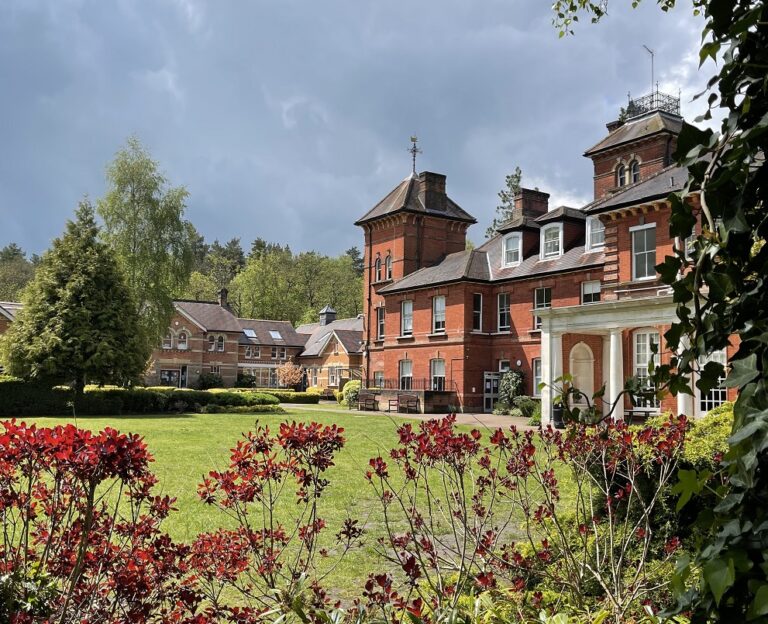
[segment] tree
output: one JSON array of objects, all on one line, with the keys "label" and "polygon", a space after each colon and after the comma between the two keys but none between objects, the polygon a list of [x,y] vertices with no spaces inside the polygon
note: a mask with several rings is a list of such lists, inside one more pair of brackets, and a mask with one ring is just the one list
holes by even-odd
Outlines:
[{"label": "tree", "polygon": [[199,243],[196,232],[190,222],[183,219],[188,191],[183,187],[169,187],[168,182],[137,138],[131,137],[107,169],[108,192],[98,203],[98,212],[105,224],[104,238],[114,251],[120,266],[124,272],[137,312],[141,312],[141,331],[147,355],[151,352],[167,329],[173,310],[173,295],[185,287],[192,269],[195,245]]},{"label": "tree", "polygon": [[34,267],[33,263],[27,260],[24,252],[16,243],[11,243],[0,250],[0,300],[5,301],[15,301],[20,297],[22,289],[27,285],[34,275]]},{"label": "tree", "polygon": [[514,208],[514,198],[520,191],[521,187],[522,171],[518,165],[513,173],[506,176],[505,181],[505,188],[498,192],[500,203],[496,208],[495,216],[491,225],[486,231],[486,238],[490,238],[495,235],[497,228],[512,217]]},{"label": "tree", "polygon": [[207,270],[208,274],[212,279],[216,285],[217,290],[227,288],[236,275],[244,268],[246,263],[245,256],[241,246],[239,238],[234,238],[222,245],[216,240],[210,245],[206,259]]},{"label": "tree", "polygon": [[112,252],[100,239],[93,208],[88,202],[81,202],[74,219],[68,222],[63,236],[54,240],[51,249],[43,256],[34,278],[25,292],[23,308],[2,340],[3,354],[10,374],[30,380],[37,380],[49,383],[71,383],[75,391],[75,402],[80,400],[86,382],[123,384],[138,380],[144,369],[146,358],[139,331],[139,320],[136,306]]},{"label": "tree", "polygon": [[345,255],[349,257],[352,261],[354,269],[361,278],[364,271],[364,260],[360,251],[355,245],[345,251]]},{"label": "tree", "polygon": [[187,286],[179,294],[179,298],[202,301],[213,301],[217,300],[218,293],[219,289],[214,279],[208,275],[196,271],[191,274]]},{"label": "tree", "polygon": [[286,387],[293,387],[298,385],[302,382],[304,373],[304,368],[296,364],[291,360],[277,367],[277,371],[276,371],[279,384]]},{"label": "tree", "polygon": [[[702,130],[685,123],[678,139],[677,162],[687,167],[690,179],[680,193],[669,196],[672,206],[670,233],[683,241],[700,219],[703,224],[689,251],[680,246],[657,267],[665,283],[671,285],[679,319],[664,336],[669,349],[681,355],[655,372],[655,383],[676,392],[690,393],[690,378],[698,376],[697,387],[705,393],[724,372],[721,364],[698,365],[702,358],[726,346],[734,334],[739,337],[739,348],[729,363],[728,386],[740,389],[734,408],[734,427],[723,466],[729,481],[719,504],[699,519],[711,532],[691,561],[684,559],[678,563],[679,609],[693,612],[692,621],[768,621],[768,509],[764,503],[768,496],[768,290],[764,281],[768,271],[768,222],[765,218],[768,187],[768,83],[765,79],[768,62],[768,3],[756,0],[693,0],[694,11],[706,18],[699,61],[718,60],[719,70],[707,83],[709,109],[702,119],[711,119],[715,107],[723,113],[720,131]],[[580,12],[588,13],[594,23],[607,13],[606,0],[557,0],[553,6],[561,36],[571,33]],[[701,476],[681,482],[679,488],[684,497],[694,494]],[[674,0],[657,0],[665,11],[675,5]],[[692,588],[687,586],[693,571],[698,579]]]}]

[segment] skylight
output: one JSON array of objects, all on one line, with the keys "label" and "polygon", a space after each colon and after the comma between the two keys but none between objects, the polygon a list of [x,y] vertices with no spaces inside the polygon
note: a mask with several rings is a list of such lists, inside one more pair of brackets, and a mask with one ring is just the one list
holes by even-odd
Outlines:
[{"label": "skylight", "polygon": [[247,328],[243,330],[245,335],[249,338],[255,338],[257,337],[256,333],[253,329],[249,328]]},{"label": "skylight", "polygon": [[271,337],[276,340],[283,340],[283,339],[279,331],[274,330],[270,330],[269,332]]}]

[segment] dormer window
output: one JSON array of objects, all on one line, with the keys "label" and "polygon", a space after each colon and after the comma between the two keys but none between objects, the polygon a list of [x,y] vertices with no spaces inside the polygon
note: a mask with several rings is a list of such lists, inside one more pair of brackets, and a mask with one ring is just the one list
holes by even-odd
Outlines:
[{"label": "dormer window", "polygon": [[587,251],[588,251],[604,248],[605,236],[605,226],[599,218],[595,217],[589,217],[586,222],[586,243]]},{"label": "dormer window", "polygon": [[542,229],[541,236],[541,254],[542,258],[553,258],[562,255],[562,224],[557,224],[549,225]]},{"label": "dormer window", "polygon": [[629,172],[631,183],[639,182],[640,178],[640,168],[638,160],[633,160],[630,164],[629,168]]},{"label": "dormer window", "polygon": [[377,257],[375,261],[374,270],[374,281],[378,282],[382,280],[382,262],[380,257]]},{"label": "dormer window", "polygon": [[521,237],[520,233],[513,233],[503,238],[503,265],[505,267],[518,265],[521,260]]},{"label": "dormer window", "polygon": [[392,279],[392,259],[391,255],[386,256],[385,265],[385,273],[387,281]]}]

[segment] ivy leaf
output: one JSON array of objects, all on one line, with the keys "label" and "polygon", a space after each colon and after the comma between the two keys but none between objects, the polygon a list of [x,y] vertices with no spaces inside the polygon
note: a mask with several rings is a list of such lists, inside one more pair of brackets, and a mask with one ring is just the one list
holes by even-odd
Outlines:
[{"label": "ivy leaf", "polygon": [[741,387],[758,377],[759,373],[757,369],[757,354],[752,354],[743,359],[733,361],[731,370],[725,382],[725,387],[731,388],[736,387]]},{"label": "ivy leaf", "polygon": [[750,620],[754,619],[760,616],[768,614],[768,584],[764,584],[759,587],[756,593],[749,610],[748,615]]},{"label": "ivy leaf", "polygon": [[715,558],[707,562],[703,569],[703,576],[715,599],[718,606],[727,589],[733,585],[735,578],[734,564],[732,559]]},{"label": "ivy leaf", "polygon": [[682,469],[678,471],[678,482],[672,487],[672,493],[680,495],[676,505],[676,511],[680,511],[690,500],[694,495],[698,495],[702,491],[704,484],[700,479],[697,471]]}]

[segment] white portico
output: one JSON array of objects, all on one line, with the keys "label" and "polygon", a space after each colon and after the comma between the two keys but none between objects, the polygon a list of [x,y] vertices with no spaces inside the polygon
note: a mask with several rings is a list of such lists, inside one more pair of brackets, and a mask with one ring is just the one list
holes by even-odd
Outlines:
[{"label": "white portico", "polygon": [[[609,301],[592,304],[537,310],[542,320],[541,333],[541,353],[542,381],[545,385],[541,392],[543,425],[552,422],[553,381],[564,374],[564,360],[569,363],[568,370],[574,378],[574,386],[587,392],[606,386],[604,409],[615,402],[624,386],[625,379],[643,368],[653,356],[649,344],[663,339],[663,332],[677,319],[671,295],[665,295]],[[676,412],[692,415],[694,407],[691,395],[677,394]],[[614,413],[614,418],[624,417],[624,409],[620,406]],[[564,336],[568,345],[568,353],[564,353]],[[596,349],[589,347],[585,342],[600,346]],[[666,351],[665,345],[661,344],[658,352]],[[599,341],[588,337],[600,337]]]}]

